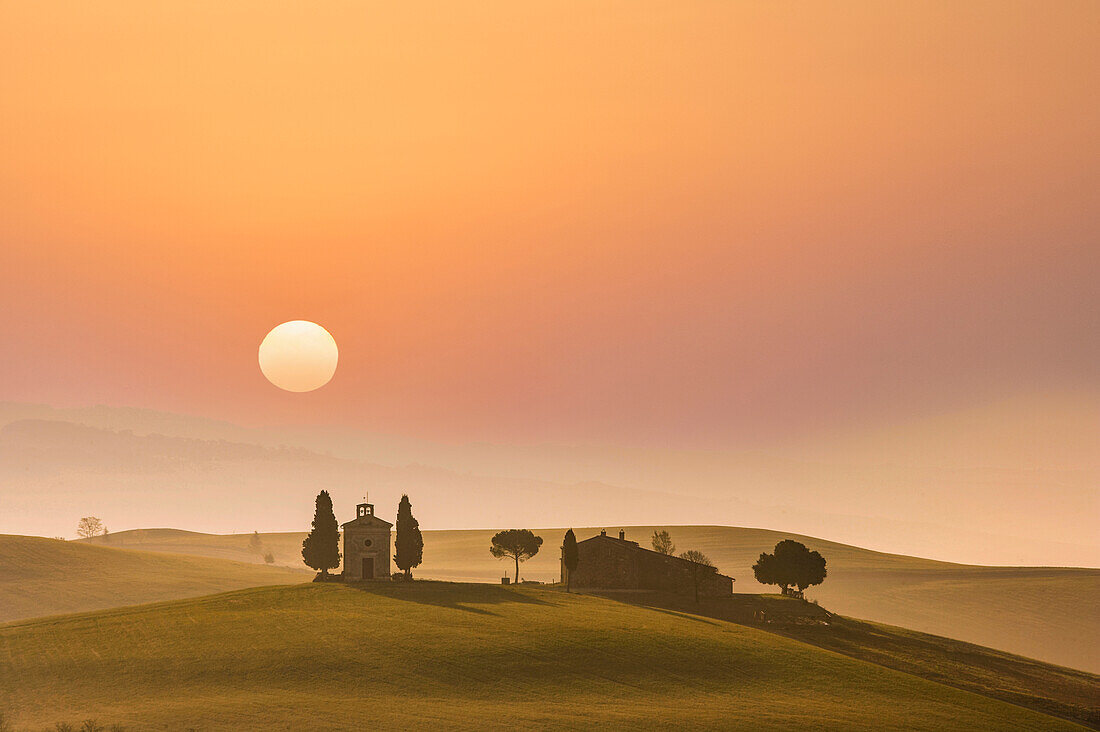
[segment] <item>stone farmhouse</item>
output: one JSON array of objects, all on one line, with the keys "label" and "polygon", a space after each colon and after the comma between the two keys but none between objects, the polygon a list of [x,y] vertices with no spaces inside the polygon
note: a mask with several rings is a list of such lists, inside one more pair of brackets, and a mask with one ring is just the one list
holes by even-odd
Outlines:
[{"label": "stone farmhouse", "polygon": [[[698,572],[699,594],[711,597],[730,596],[733,592],[734,579],[717,572],[716,568],[700,565],[678,557],[659,553],[642,547],[637,542],[626,540],[624,531],[620,531],[618,538],[608,536],[605,530],[598,535],[578,542],[578,565],[571,578],[573,588],[640,590],[656,590],[680,593],[694,593],[695,572]],[[569,572],[563,561],[561,565],[561,582],[570,581]]]},{"label": "stone farmhouse", "polygon": [[357,518],[342,525],[343,535],[343,578],[348,581],[379,579],[389,579],[391,575],[390,565],[391,549],[391,524],[376,516],[373,503],[362,503],[357,505]]}]

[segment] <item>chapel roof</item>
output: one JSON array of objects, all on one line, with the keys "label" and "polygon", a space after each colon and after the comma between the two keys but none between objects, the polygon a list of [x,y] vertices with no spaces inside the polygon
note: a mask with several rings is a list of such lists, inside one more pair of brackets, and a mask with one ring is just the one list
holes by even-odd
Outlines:
[{"label": "chapel roof", "polygon": [[374,515],[358,516],[356,518],[341,525],[342,528],[352,526],[375,525],[380,528],[383,526],[392,528],[393,524],[382,519]]}]

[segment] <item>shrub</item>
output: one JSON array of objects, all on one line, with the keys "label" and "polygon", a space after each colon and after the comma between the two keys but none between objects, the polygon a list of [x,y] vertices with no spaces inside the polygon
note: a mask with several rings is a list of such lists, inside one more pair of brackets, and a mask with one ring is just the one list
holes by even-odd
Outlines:
[{"label": "shrub", "polygon": [[269,551],[264,553],[264,559],[265,563],[270,564],[274,564],[275,560],[273,553]]}]

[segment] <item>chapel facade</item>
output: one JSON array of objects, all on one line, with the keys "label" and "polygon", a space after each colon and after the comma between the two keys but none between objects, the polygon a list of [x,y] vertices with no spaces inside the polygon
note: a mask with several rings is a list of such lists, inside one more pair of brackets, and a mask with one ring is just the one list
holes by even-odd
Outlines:
[{"label": "chapel facade", "polygon": [[376,516],[373,503],[362,503],[357,505],[356,518],[342,525],[343,535],[343,576],[346,581],[356,581],[380,579],[389,579],[391,575],[390,561],[391,557],[391,530],[392,524]]}]

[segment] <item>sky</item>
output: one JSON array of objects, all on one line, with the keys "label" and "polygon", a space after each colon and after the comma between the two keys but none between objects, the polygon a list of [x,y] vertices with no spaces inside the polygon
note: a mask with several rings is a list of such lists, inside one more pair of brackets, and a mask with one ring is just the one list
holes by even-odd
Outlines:
[{"label": "sky", "polygon": [[[256,425],[331,424],[441,441],[632,445],[706,450],[750,447],[873,425],[899,424],[1007,398],[1100,391],[1100,105],[1098,89],[1100,5],[1094,2],[752,3],[706,1],[402,3],[360,2],[42,2],[0,4],[0,400],[68,406],[98,404],[154,408]],[[272,326],[297,318],[321,323],[340,345],[340,364],[330,384],[306,395],[278,391],[259,373],[256,348]]]}]

